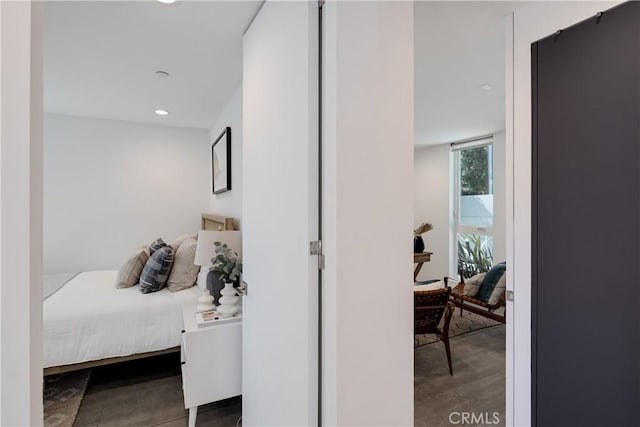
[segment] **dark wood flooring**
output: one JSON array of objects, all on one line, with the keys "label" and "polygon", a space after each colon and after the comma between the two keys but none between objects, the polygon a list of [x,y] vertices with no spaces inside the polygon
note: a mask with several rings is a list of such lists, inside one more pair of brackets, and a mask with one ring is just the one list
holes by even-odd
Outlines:
[{"label": "dark wood flooring", "polygon": [[[504,425],[505,391],[505,326],[498,326],[465,334],[451,340],[454,376],[449,376],[444,348],[441,343],[428,344],[415,350],[415,426],[450,426],[449,417],[452,412],[499,413],[500,423],[491,425]],[[183,427],[187,425],[188,414],[183,405],[179,359],[179,355],[172,354],[93,369],[90,381],[75,423],[76,427],[108,426],[147,427]],[[215,427],[234,427],[242,413],[241,398],[235,398],[200,407],[196,425]]]},{"label": "dark wood flooring", "polygon": [[[445,351],[442,343],[436,343],[418,348],[415,352],[414,410],[415,425],[433,427],[459,425],[482,425],[505,426],[505,326],[501,325],[468,333],[451,339],[451,347],[454,375],[449,375]],[[477,417],[483,416],[485,424],[461,424],[461,412],[475,413]],[[498,412],[499,424],[493,417],[494,412]]]},{"label": "dark wood flooring", "polygon": [[[160,356],[96,368],[92,369],[92,374],[75,423],[75,427],[90,427],[94,426],[105,427],[183,427],[187,425],[188,413],[184,407],[180,369],[179,353]],[[241,415],[241,398],[238,397],[199,407],[197,425],[213,427],[234,427]]]}]

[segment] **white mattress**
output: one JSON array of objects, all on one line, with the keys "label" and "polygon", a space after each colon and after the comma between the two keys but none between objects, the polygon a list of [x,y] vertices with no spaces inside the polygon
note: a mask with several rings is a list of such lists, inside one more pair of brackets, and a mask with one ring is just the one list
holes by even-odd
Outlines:
[{"label": "white mattress", "polygon": [[182,304],[196,300],[200,294],[199,288],[195,286],[186,290],[173,293],[166,289],[150,294],[142,294],[137,286],[121,290],[115,287],[117,271],[93,271],[80,273],[43,302],[44,328],[44,367],[57,366],[166,349],[180,345],[183,326],[182,315]]}]

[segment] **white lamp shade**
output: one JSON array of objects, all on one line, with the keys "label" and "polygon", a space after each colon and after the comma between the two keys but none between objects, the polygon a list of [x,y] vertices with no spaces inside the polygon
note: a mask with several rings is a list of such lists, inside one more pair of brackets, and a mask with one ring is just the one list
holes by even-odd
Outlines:
[{"label": "white lamp shade", "polygon": [[194,264],[203,267],[212,266],[211,259],[215,257],[215,242],[225,243],[229,248],[238,253],[239,258],[242,259],[242,236],[240,231],[208,231],[202,230],[198,232],[198,237],[194,262]]}]

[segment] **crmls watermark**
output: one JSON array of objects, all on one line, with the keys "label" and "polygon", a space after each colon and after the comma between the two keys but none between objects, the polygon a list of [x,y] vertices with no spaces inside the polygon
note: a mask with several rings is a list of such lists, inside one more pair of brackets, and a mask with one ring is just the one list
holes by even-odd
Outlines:
[{"label": "crmls watermark", "polygon": [[456,425],[476,425],[481,424],[485,425],[498,424],[500,423],[499,412],[495,412],[491,413],[487,412],[478,413],[472,412],[452,412],[449,416],[449,423]]}]

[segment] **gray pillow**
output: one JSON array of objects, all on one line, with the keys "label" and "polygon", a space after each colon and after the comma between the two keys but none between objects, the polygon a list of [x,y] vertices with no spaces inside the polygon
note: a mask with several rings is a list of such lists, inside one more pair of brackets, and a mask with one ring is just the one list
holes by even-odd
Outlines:
[{"label": "gray pillow", "polygon": [[150,257],[144,267],[140,276],[140,289],[143,294],[159,291],[166,286],[173,263],[174,259],[173,249],[169,246],[164,246],[154,252]]}]

